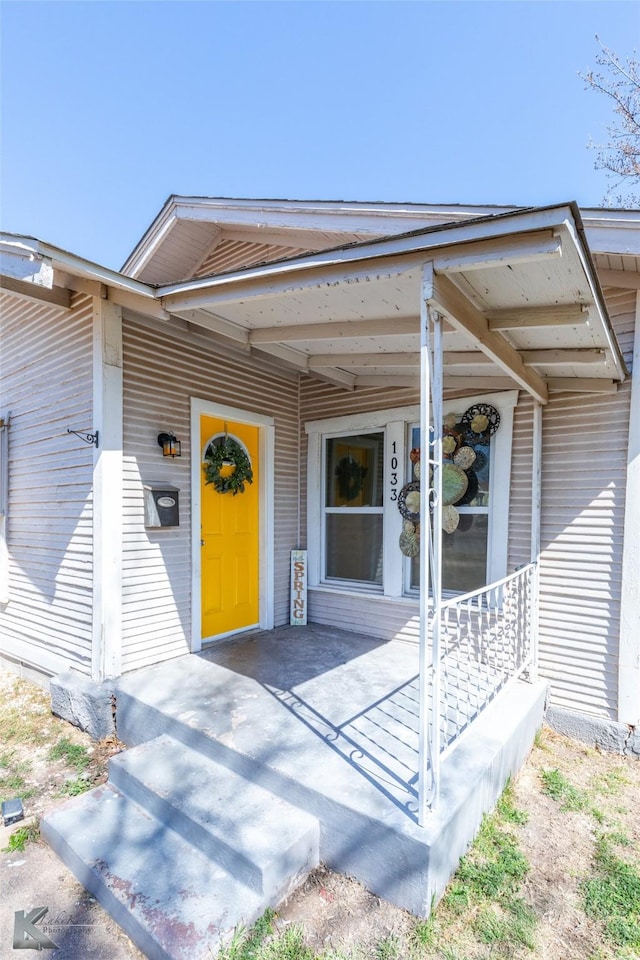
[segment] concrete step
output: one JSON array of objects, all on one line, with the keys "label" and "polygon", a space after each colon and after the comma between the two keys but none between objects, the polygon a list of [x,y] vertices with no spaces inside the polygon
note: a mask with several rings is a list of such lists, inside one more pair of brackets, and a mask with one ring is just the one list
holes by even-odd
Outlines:
[{"label": "concrete step", "polygon": [[[251,925],[270,906],[275,906],[281,897],[280,893],[268,896],[245,885],[238,878],[113,786],[108,784],[58,806],[41,821],[41,833],[63,861],[150,960],[210,960],[236,927]],[[288,881],[293,888],[303,877],[289,875]]]},{"label": "concrete step", "polygon": [[307,873],[317,865],[319,858],[319,825],[316,818],[167,735],[161,736],[112,758],[109,769],[109,782],[165,825],[172,829],[250,888],[265,895],[270,900],[279,899],[289,890],[291,877]]}]

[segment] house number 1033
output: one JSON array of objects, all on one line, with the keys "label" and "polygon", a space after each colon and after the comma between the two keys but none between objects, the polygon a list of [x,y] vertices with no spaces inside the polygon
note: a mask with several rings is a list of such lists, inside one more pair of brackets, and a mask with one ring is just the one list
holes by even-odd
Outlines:
[{"label": "house number 1033", "polygon": [[398,460],[396,446],[396,440],[391,443],[392,451],[390,461],[390,498],[392,502],[397,501],[399,484],[398,473]]}]

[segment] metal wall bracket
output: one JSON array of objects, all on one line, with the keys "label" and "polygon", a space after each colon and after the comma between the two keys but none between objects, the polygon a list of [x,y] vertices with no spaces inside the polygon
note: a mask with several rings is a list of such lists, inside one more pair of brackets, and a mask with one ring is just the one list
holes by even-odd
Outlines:
[{"label": "metal wall bracket", "polygon": [[98,449],[99,443],[99,431],[96,430],[95,433],[87,433],[82,431],[78,431],[67,427],[67,433],[75,435],[88,444],[93,445]]}]

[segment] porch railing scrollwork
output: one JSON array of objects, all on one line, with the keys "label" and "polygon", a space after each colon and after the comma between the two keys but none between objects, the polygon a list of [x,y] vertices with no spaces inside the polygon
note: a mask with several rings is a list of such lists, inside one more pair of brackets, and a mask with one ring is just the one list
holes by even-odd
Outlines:
[{"label": "porch railing scrollwork", "polygon": [[[439,709],[429,711],[432,718],[439,717],[439,729],[435,732],[432,722],[429,734],[431,758],[438,753],[440,759],[450,752],[464,733],[502,689],[525,674],[534,675],[537,580],[536,563],[530,563],[504,579],[469,593],[442,601],[440,609],[439,656],[429,669],[431,691],[439,691]],[[437,797],[439,763],[432,765],[431,805]]]}]

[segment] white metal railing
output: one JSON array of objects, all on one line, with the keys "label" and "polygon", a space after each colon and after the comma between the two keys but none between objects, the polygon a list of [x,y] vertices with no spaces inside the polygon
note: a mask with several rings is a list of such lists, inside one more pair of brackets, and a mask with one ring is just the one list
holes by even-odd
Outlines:
[{"label": "white metal railing", "polygon": [[[441,759],[501,689],[527,671],[531,682],[537,678],[538,571],[534,562],[500,581],[460,597],[445,601],[442,596],[442,472],[443,340],[442,293],[448,302],[447,283],[437,276],[433,260],[423,263],[420,308],[420,421],[423,473],[420,494],[420,513],[423,519],[420,558],[420,593],[418,802],[418,823],[425,826],[428,808],[434,809],[439,797]],[[539,557],[540,529],[542,408],[536,399],[534,406],[532,470],[531,561]],[[450,320],[452,311],[444,309]]]},{"label": "white metal railing", "polygon": [[438,798],[439,760],[453,749],[460,737],[505,686],[526,673],[533,678],[535,665],[535,634],[537,591],[536,563],[531,563],[504,579],[464,595],[442,601],[440,608],[439,655],[429,669],[432,694],[430,715],[429,748],[432,774],[431,778],[430,805]]}]

